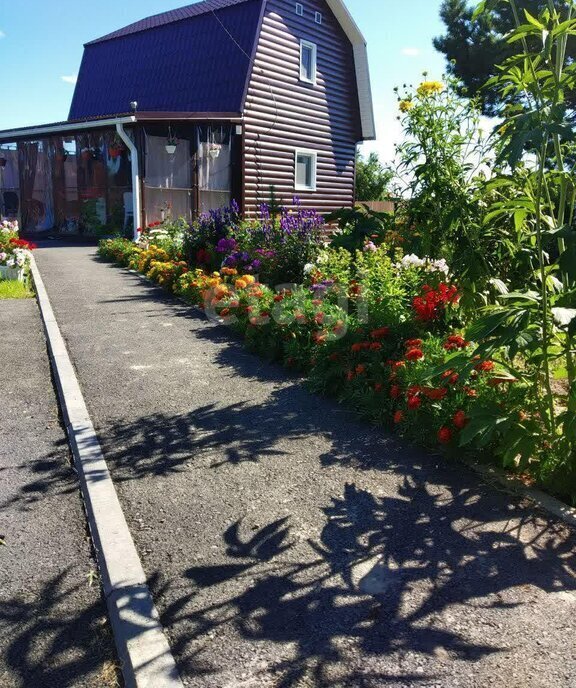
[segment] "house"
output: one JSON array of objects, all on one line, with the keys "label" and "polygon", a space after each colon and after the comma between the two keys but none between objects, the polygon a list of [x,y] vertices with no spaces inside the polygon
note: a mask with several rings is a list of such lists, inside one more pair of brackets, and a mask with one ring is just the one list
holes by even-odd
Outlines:
[{"label": "house", "polygon": [[191,219],[198,213],[237,202],[245,216],[252,217],[274,189],[277,198],[289,206],[297,196],[301,204],[325,212],[353,204],[356,144],[375,137],[366,44],[342,0],[207,0],[145,19],[86,44],[68,121],[0,132],[0,215],[19,216],[24,231],[91,232],[105,225],[132,228],[170,216]]}]

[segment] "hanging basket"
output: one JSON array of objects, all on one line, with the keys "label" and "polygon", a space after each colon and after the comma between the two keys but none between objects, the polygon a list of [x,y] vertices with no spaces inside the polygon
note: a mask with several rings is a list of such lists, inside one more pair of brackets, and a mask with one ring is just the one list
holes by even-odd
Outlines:
[{"label": "hanging basket", "polygon": [[220,154],[223,145],[215,143],[210,143],[208,149],[208,153],[211,158],[214,159],[218,158]]}]

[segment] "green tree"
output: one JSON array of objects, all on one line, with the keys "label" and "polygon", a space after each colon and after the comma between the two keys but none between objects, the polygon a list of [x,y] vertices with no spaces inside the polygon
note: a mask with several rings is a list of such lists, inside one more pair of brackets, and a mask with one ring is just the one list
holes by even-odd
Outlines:
[{"label": "green tree", "polygon": [[394,176],[394,172],[383,165],[380,161],[377,153],[372,152],[366,160],[358,151],[356,159],[356,199],[359,201],[376,201],[385,200],[388,194],[388,187]]},{"label": "green tree", "polygon": [[[444,0],[441,7],[440,15],[446,27],[446,34],[434,39],[434,47],[445,56],[448,62],[448,71],[461,82],[468,95],[480,97],[483,113],[490,116],[496,115],[501,111],[503,103],[502,95],[494,85],[484,88],[485,83],[499,73],[497,67],[515,54],[516,46],[505,39],[514,25],[513,9],[509,2],[500,3],[491,11],[473,19],[474,4],[466,0]],[[525,9],[533,16],[538,16],[540,12],[552,5],[559,11],[565,11],[570,3],[563,0],[518,0],[515,5],[523,18]],[[536,49],[538,38],[529,35],[530,49]],[[567,95],[572,104],[576,105],[576,95],[573,91]],[[570,61],[576,57],[572,46],[567,56]]]}]

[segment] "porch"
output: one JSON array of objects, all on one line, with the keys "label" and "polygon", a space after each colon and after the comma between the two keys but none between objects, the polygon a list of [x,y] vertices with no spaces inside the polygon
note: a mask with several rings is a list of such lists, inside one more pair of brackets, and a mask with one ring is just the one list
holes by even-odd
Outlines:
[{"label": "porch", "polygon": [[154,113],[76,123],[68,122],[0,133],[0,217],[18,220],[24,234],[34,236],[75,236],[90,238],[120,231],[127,236],[134,236],[137,227],[171,217],[191,220],[200,213],[230,204],[233,199],[242,202],[242,127],[240,119],[198,119],[166,118]]}]

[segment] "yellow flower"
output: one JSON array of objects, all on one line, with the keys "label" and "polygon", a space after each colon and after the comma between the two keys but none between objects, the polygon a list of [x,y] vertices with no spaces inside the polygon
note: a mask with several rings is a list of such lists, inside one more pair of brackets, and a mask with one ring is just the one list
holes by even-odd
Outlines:
[{"label": "yellow flower", "polygon": [[417,90],[419,96],[424,97],[442,92],[444,89],[444,84],[438,81],[425,81],[420,84]]},{"label": "yellow flower", "polygon": [[255,282],[255,277],[252,275],[243,275],[241,279],[247,283],[247,284],[251,284]]},{"label": "yellow flower", "polygon": [[399,104],[399,108],[401,112],[405,113],[411,110],[414,106],[413,102],[409,99],[403,99],[405,100],[401,100]]},{"label": "yellow flower", "polygon": [[242,279],[237,279],[235,282],[235,287],[238,289],[243,289],[247,287],[247,283],[244,279],[240,278]]}]

